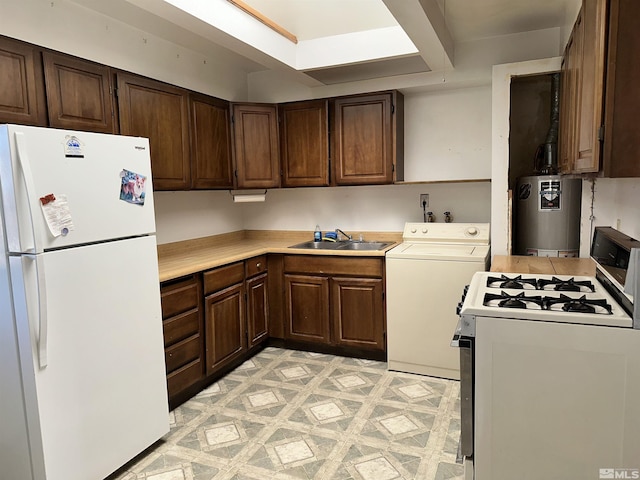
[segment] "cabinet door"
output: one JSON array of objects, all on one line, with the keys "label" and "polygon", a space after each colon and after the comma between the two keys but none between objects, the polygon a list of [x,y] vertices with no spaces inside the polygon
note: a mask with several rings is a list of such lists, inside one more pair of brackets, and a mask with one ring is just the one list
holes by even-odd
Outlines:
[{"label": "cabinet door", "polygon": [[12,123],[41,126],[47,126],[46,116],[45,89],[43,75],[43,69],[40,50],[34,46],[6,38],[0,37],[0,97],[0,123]]},{"label": "cabinet door", "polygon": [[606,23],[606,10],[607,0],[583,0],[581,24],[575,24],[581,31],[577,38],[581,38],[580,87],[577,104],[578,114],[576,128],[577,149],[574,170],[579,173],[590,172],[597,172],[600,167],[601,144],[600,129],[603,124],[603,104],[605,61]]},{"label": "cabinet door", "polygon": [[[577,94],[579,87],[577,71],[579,63],[578,52],[578,47],[581,41],[577,39],[578,29],[574,27],[574,29],[568,41],[563,59],[561,73],[561,97],[560,114],[559,137],[559,168],[562,173],[571,173],[574,167],[574,163],[576,156],[576,137],[575,133],[576,123],[576,112]],[[581,15],[579,15],[576,25],[581,21]]]},{"label": "cabinet door", "polygon": [[189,101],[191,120],[191,162],[192,188],[200,189],[233,188],[232,164],[230,135],[230,112],[229,102],[206,96],[192,93],[189,96]]},{"label": "cabinet door", "polygon": [[317,100],[315,101],[295,102],[279,106],[281,130],[280,128],[282,169],[283,173],[282,186],[286,187],[309,186],[329,186],[328,107],[328,100]]},{"label": "cabinet door", "polygon": [[381,94],[338,98],[334,100],[333,147],[333,170],[334,182],[338,185],[381,184],[394,183],[394,145],[398,145],[394,136],[392,119],[394,107],[391,92]]},{"label": "cabinet door", "polygon": [[181,190],[188,189],[190,185],[189,138],[188,119],[188,96],[186,91],[163,83],[132,75],[117,73],[120,130],[123,135],[149,137],[150,143],[154,190]]},{"label": "cabinet door", "polygon": [[605,102],[605,124],[603,158],[603,174],[608,177],[640,177],[640,160],[638,156],[640,149],[640,137],[637,118],[640,107],[640,93],[639,89],[640,67],[637,57],[640,50],[640,31],[638,27],[638,18],[640,18],[640,2],[633,0],[614,0],[610,2],[607,70]]},{"label": "cabinet door", "polygon": [[381,350],[385,349],[384,335],[385,331],[384,320],[383,295],[382,279],[342,278],[336,277],[331,279],[331,290],[333,313],[333,337],[334,343],[345,346]]},{"label": "cabinet door", "polygon": [[286,312],[285,339],[328,344],[330,340],[329,307],[329,281],[327,277],[285,274],[285,292]]},{"label": "cabinet door", "polygon": [[106,133],[114,133],[114,116],[111,75],[109,67],[68,56],[51,52],[43,52],[49,122],[51,127]]},{"label": "cabinet door", "polygon": [[280,181],[278,134],[276,105],[233,104],[233,122],[235,165],[238,188],[266,188],[279,187]]},{"label": "cabinet door", "polygon": [[243,284],[238,284],[205,297],[205,315],[207,375],[214,373],[219,367],[233,360],[245,351],[247,347],[246,334],[246,325],[244,313],[244,291]]},{"label": "cabinet door", "polygon": [[246,281],[247,295],[247,316],[248,338],[249,347],[253,347],[267,338],[269,325],[268,326],[269,314],[267,273],[259,275]]}]

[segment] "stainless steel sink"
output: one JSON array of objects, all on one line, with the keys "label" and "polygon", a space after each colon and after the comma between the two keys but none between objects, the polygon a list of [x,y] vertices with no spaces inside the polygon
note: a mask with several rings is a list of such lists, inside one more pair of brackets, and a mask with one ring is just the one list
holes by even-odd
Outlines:
[{"label": "stainless steel sink", "polygon": [[308,241],[288,247],[291,248],[317,250],[336,250],[359,251],[374,251],[381,250],[392,244],[392,242],[378,242],[356,241],[343,241],[335,242],[321,241],[323,242]]},{"label": "stainless steel sink", "polygon": [[312,241],[309,241],[291,246],[289,248],[307,249],[318,250],[335,250],[340,247],[342,242],[338,242],[322,241],[318,242]]},{"label": "stainless steel sink", "polygon": [[387,247],[393,243],[391,242],[368,242],[365,241],[361,242],[344,242],[345,244],[339,248],[342,250],[354,250],[363,251],[361,250],[370,251],[381,250]]}]

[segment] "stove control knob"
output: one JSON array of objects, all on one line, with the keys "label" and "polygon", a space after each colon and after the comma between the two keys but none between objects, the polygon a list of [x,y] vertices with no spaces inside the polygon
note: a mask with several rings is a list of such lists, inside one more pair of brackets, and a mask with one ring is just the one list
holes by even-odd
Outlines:
[{"label": "stove control knob", "polygon": [[468,235],[474,236],[478,234],[478,229],[475,227],[469,227],[466,231]]},{"label": "stove control knob", "polygon": [[417,231],[417,229],[416,228],[412,228],[411,231],[411,233],[416,233]]},{"label": "stove control knob", "polygon": [[422,228],[422,230],[421,230],[423,234],[426,234],[428,230],[426,229],[428,228]]}]

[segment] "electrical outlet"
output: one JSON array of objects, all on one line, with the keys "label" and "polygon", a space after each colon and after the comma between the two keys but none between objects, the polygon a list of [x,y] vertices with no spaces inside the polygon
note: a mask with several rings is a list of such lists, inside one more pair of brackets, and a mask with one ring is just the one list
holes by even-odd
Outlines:
[{"label": "electrical outlet", "polygon": [[[429,205],[429,194],[420,194],[420,206],[422,209],[423,205],[424,207],[428,207]],[[423,204],[424,202],[424,205]]]}]

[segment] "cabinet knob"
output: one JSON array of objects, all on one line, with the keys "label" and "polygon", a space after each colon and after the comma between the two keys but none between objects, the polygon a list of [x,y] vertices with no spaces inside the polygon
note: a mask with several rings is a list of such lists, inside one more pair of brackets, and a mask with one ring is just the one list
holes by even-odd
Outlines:
[{"label": "cabinet knob", "polygon": [[260,268],[261,266],[261,262],[257,262],[256,265],[257,268]]}]

